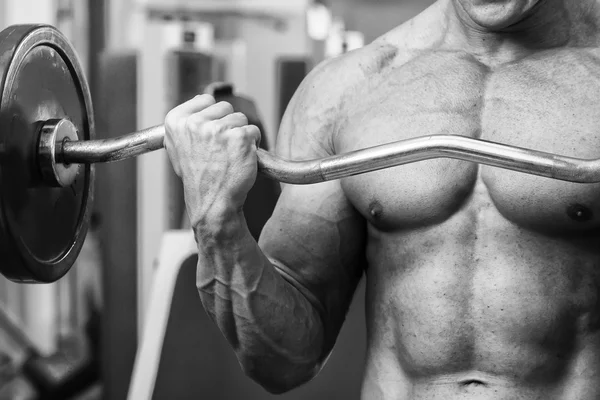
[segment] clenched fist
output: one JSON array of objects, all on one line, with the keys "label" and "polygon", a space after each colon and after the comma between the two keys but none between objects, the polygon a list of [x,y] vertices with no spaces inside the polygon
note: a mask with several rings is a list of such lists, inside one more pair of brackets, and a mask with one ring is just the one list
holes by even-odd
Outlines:
[{"label": "clenched fist", "polygon": [[224,102],[216,103],[214,97],[207,95],[201,95],[175,108],[169,112],[165,120],[166,131],[165,148],[176,173],[183,181],[187,211],[193,227],[205,223],[223,218],[226,213],[241,211],[248,193],[256,180],[257,170],[257,158],[256,153],[261,137],[258,127],[248,124],[248,120],[243,113],[235,113],[231,104]]}]

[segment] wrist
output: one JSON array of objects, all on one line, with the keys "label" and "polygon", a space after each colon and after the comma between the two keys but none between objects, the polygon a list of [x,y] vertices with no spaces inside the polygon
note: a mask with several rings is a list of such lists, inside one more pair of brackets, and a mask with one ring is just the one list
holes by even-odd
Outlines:
[{"label": "wrist", "polygon": [[223,203],[212,203],[210,209],[189,216],[197,239],[205,242],[208,241],[225,241],[229,239],[236,239],[245,229],[246,223],[242,207],[238,207],[231,204]]}]

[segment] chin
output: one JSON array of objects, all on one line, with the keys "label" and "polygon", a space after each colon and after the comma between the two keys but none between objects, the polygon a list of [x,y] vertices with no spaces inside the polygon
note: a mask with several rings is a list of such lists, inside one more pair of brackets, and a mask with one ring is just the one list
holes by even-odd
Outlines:
[{"label": "chin", "polygon": [[482,28],[492,31],[497,31],[505,29],[517,23],[526,17],[533,8],[541,0],[459,0],[472,21]]}]

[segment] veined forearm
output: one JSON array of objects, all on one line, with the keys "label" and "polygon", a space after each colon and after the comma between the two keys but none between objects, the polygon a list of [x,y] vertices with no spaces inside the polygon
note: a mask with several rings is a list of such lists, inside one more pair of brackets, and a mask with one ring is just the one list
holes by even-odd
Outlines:
[{"label": "veined forearm", "polygon": [[[199,224],[196,230],[199,252],[197,284],[204,307],[214,320],[233,347],[246,372],[264,385],[263,378],[284,382],[297,381],[297,385],[312,377],[322,354],[324,342],[324,329],[319,313],[302,293],[284,279],[262,252],[248,230],[244,217],[241,213],[212,224]],[[213,228],[207,229],[202,226],[217,226],[218,232]]]}]

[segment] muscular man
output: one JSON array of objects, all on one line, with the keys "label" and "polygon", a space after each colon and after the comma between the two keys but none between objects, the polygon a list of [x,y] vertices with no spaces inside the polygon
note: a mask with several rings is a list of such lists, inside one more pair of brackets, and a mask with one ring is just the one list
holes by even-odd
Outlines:
[{"label": "muscular man", "polygon": [[[199,252],[197,284],[203,303],[229,341],[246,373],[271,392],[285,392],[313,378],[324,364],[333,347],[355,289],[364,272],[367,278],[368,349],[362,399],[535,399],[600,400],[600,185],[573,184],[455,160],[437,159],[311,186],[284,185],[279,203],[258,244],[250,236],[240,209],[256,175],[256,145],[260,132],[227,105],[201,96],[173,110],[167,118],[169,155],[185,186],[187,209],[195,230]],[[423,135],[442,134],[463,135],[580,158],[600,157],[600,3],[595,0],[440,0],[424,12],[365,48],[322,64],[305,81],[288,108],[278,137],[276,153],[297,160],[317,158]]]}]

